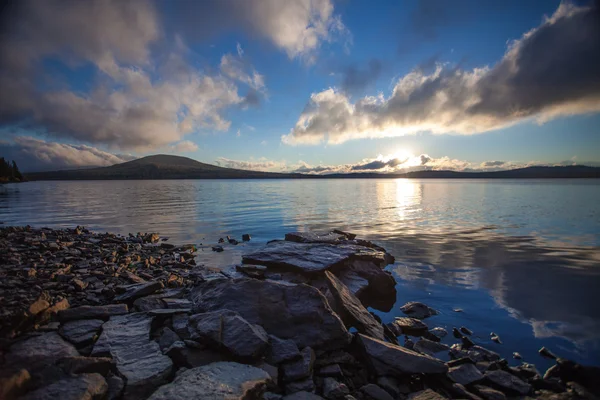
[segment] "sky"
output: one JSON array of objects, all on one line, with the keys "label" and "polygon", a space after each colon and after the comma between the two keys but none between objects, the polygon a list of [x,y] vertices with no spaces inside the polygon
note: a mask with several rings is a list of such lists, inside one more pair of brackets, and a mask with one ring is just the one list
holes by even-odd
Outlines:
[{"label": "sky", "polygon": [[600,1],[545,1],[409,0],[404,1],[328,0],[167,1],[163,0],[3,0],[0,34],[0,156],[15,160],[24,171],[106,166],[153,154],[173,154],[227,167],[271,171],[293,171],[324,174],[334,172],[394,172],[423,169],[495,170],[537,165],[600,165]]}]

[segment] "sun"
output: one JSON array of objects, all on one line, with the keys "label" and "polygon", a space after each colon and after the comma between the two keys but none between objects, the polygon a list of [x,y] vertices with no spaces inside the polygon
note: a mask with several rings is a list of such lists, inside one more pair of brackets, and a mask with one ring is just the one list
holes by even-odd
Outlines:
[{"label": "sun", "polygon": [[409,150],[405,149],[397,149],[395,152],[388,156],[388,159],[397,159],[402,161],[407,160],[413,159],[415,157],[414,156]]}]

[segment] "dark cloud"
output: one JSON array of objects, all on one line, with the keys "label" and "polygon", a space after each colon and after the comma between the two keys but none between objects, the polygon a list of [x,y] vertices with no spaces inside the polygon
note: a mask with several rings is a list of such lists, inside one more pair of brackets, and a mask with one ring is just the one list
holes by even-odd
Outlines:
[{"label": "dark cloud", "polygon": [[503,161],[487,161],[481,164],[485,167],[490,167],[501,166],[505,164],[507,162]]},{"label": "dark cloud", "polygon": [[378,79],[381,74],[383,67],[383,65],[381,61],[377,59],[371,59],[365,68],[359,68],[354,65],[348,66],[342,70],[342,76],[341,87],[343,91],[349,94],[360,94]]}]

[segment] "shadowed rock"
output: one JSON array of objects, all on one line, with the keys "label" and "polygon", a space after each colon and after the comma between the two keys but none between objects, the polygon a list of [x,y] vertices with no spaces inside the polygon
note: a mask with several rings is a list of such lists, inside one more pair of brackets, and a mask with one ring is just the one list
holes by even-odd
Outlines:
[{"label": "shadowed rock", "polygon": [[281,367],[283,374],[283,378],[284,382],[298,381],[307,378],[312,377],[313,369],[315,358],[315,353],[310,347],[306,347],[300,353],[301,357],[297,360],[284,363]]},{"label": "shadowed rock", "polygon": [[94,337],[101,327],[104,321],[97,319],[91,319],[89,320],[79,320],[67,322],[60,327],[59,332],[62,337],[77,346],[84,346],[92,343]]},{"label": "shadowed rock", "polygon": [[79,353],[73,345],[63,340],[56,332],[52,332],[14,343],[5,357],[5,365],[9,366],[12,368],[23,367],[29,370],[38,366],[54,364],[59,358],[79,356]]},{"label": "shadowed rock", "polygon": [[259,398],[270,379],[269,374],[260,368],[231,362],[219,362],[200,367],[191,369],[183,372],[171,383],[161,387],[150,396],[149,400],[185,400],[189,399],[220,400],[225,399],[232,400],[252,398]]},{"label": "shadowed rock", "polygon": [[503,391],[508,394],[512,394],[517,393],[523,395],[528,394],[531,390],[531,385],[530,385],[513,375],[505,371],[501,370],[497,370],[493,371],[488,371],[485,373],[485,377]]},{"label": "shadowed rock", "polygon": [[62,310],[57,313],[59,320],[63,322],[82,319],[107,319],[112,316],[127,314],[128,310],[127,305],[123,304],[110,304],[112,305],[96,306],[83,306]]},{"label": "shadowed rock", "polygon": [[115,297],[114,301],[125,302],[132,301],[138,298],[153,294],[155,292],[163,288],[162,282],[158,281],[152,281],[154,282],[140,283],[130,285],[120,286],[116,288],[122,290],[123,290],[123,293]]},{"label": "shadowed rock", "polygon": [[106,381],[100,374],[94,373],[92,374],[84,374],[58,381],[50,385],[41,388],[29,393],[25,396],[20,398],[22,400],[54,400],[58,399],[69,400],[99,399],[103,398],[109,388]]},{"label": "shadowed rock", "polygon": [[453,381],[462,385],[468,385],[474,382],[482,380],[484,376],[477,368],[474,364],[466,363],[449,369],[448,375]]},{"label": "shadowed rock", "polygon": [[221,279],[207,282],[196,287],[192,294],[195,312],[205,312],[226,309],[237,312],[248,322],[262,326],[268,333],[283,339],[291,339],[301,348],[309,346],[315,348],[323,347],[334,348],[344,347],[351,338],[338,315],[333,312],[323,295],[316,289],[310,286],[302,284],[298,285],[269,281],[262,281],[251,279],[239,279],[231,280]]}]

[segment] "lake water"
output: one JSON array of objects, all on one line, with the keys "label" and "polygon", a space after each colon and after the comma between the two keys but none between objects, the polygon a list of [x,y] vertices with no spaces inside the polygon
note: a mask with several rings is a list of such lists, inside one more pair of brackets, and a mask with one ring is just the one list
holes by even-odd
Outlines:
[{"label": "lake water", "polygon": [[[221,180],[34,182],[0,186],[0,220],[5,225],[24,225],[56,227],[83,225],[94,230],[120,233],[157,232],[174,242],[203,244],[197,260],[210,266],[225,266],[240,262],[241,254],[291,231],[302,230],[325,231],[338,228],[356,233],[383,246],[396,257],[396,263],[387,267],[397,278],[397,303],[389,313],[374,310],[387,322],[402,313],[397,309],[407,301],[423,301],[441,312],[426,321],[431,327],[440,326],[447,328],[465,326],[474,331],[474,341],[498,352],[516,365],[511,356],[515,350],[541,370],[552,364],[536,353],[544,345],[560,356],[600,366],[600,180],[377,180]],[[224,253],[212,253],[209,248],[221,237],[230,235],[239,239],[243,233],[251,233],[252,242],[227,247]],[[493,331],[501,337],[503,344],[492,343],[489,333]],[[450,334],[444,341],[450,344],[453,339]],[[458,307],[465,312],[453,312]]]}]

